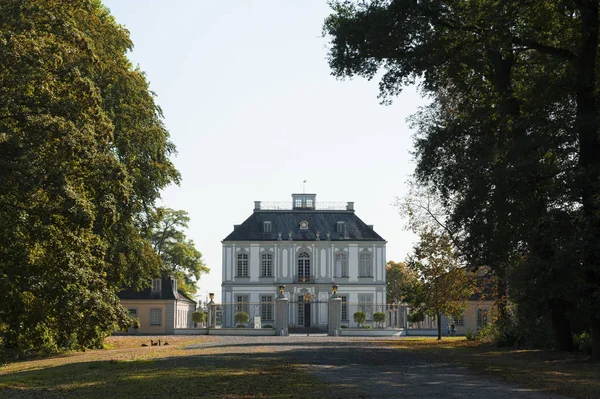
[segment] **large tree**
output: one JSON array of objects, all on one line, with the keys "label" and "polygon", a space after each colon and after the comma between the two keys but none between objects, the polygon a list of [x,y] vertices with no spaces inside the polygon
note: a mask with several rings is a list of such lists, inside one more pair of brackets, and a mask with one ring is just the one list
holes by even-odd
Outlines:
[{"label": "large tree", "polygon": [[[341,77],[357,75],[373,78],[380,70],[384,72],[380,87],[384,100],[396,95],[404,85],[420,79],[423,88],[434,100],[432,106],[418,116],[416,121],[420,133],[416,140],[417,177],[422,183],[435,186],[451,209],[454,229],[465,231],[462,248],[475,263],[488,265],[496,274],[504,292],[516,262],[522,266],[546,264],[545,259],[571,273],[583,300],[577,304],[558,290],[547,301],[559,326],[569,322],[566,316],[575,307],[586,308],[593,333],[595,357],[600,357],[600,244],[600,140],[596,110],[597,76],[598,1],[483,1],[435,0],[413,1],[378,0],[367,2],[333,2],[334,13],[325,22],[325,32],[331,35],[330,65],[335,75]],[[569,259],[541,249],[538,238],[528,232],[530,226],[543,235],[546,228],[574,225],[579,256]],[[520,263],[524,250],[529,259],[539,259],[531,263]],[[561,285],[561,280],[556,278],[543,283]],[[560,345],[567,350],[571,345],[568,341]],[[569,341],[568,334],[555,331]]]},{"label": "large tree", "polygon": [[0,235],[0,290],[4,298],[0,303],[0,334],[5,348],[20,352],[43,351],[100,346],[103,337],[118,327],[128,325],[127,315],[115,295],[124,286],[141,287],[149,277],[159,273],[160,260],[147,240],[142,238],[135,220],[153,207],[161,189],[170,183],[178,181],[179,175],[169,158],[175,150],[143,73],[132,67],[125,54],[133,47],[127,31],[118,24],[99,0],[62,1],[58,0],[0,0]]},{"label": "large tree", "polygon": [[197,290],[196,285],[202,273],[208,272],[209,268],[205,265],[200,252],[196,249],[193,241],[187,238],[184,229],[188,228],[189,217],[186,211],[160,207],[155,210],[149,218],[148,239],[156,252],[162,259],[162,275],[174,275],[178,281],[178,288],[188,295],[193,295]]},{"label": "large tree", "polygon": [[395,303],[399,304],[403,303],[412,302],[416,286],[418,285],[418,276],[416,272],[408,267],[405,263],[389,261],[386,264],[386,301],[388,304]]}]

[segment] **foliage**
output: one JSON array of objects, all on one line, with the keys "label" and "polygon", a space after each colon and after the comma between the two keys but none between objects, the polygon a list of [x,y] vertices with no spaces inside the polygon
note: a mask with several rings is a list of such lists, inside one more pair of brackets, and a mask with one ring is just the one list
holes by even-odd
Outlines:
[{"label": "foliage", "polygon": [[203,323],[207,321],[207,313],[200,311],[197,310],[192,313],[192,321],[195,323]]},{"label": "foliage", "polygon": [[385,323],[386,319],[386,313],[382,312],[375,312],[373,315],[373,321],[377,323],[380,328],[383,328],[383,323]]},{"label": "foliage", "polygon": [[389,261],[386,265],[386,297],[387,303],[402,303],[411,302],[415,287],[418,283],[418,277],[412,269],[408,268],[406,264],[402,262],[397,262]]},{"label": "foliage", "polygon": [[475,340],[477,337],[477,332],[474,332],[470,329],[468,329],[465,334],[465,338],[468,340]]},{"label": "foliage", "polygon": [[366,319],[366,313],[362,311],[358,311],[353,314],[353,318],[354,322],[358,324],[359,328],[360,327],[365,323]]},{"label": "foliage", "polygon": [[415,311],[417,312],[409,313],[407,316],[407,321],[410,323],[419,323],[424,321],[425,319],[425,314],[421,311]]},{"label": "foliage", "polygon": [[196,249],[193,241],[188,239],[183,230],[187,228],[190,219],[186,211],[160,207],[150,213],[146,221],[147,236],[154,249],[161,258],[162,262],[162,275],[174,275],[178,281],[178,289],[182,290],[187,296],[192,296],[197,290],[196,284],[201,274],[209,271],[202,258],[202,254]]},{"label": "foliage", "polygon": [[486,265],[498,279],[498,306],[500,319],[508,318],[508,293],[517,304],[535,303],[540,317],[550,318],[557,349],[572,350],[572,328],[583,321],[592,329],[595,358],[600,359],[600,204],[600,123],[598,117],[598,1],[557,1],[500,2],[489,0],[470,2],[431,0],[409,2],[372,0],[368,1],[332,1],[333,13],[325,20],[324,31],[330,38],[329,64],[334,75],[340,77],[362,76],[370,79],[381,75],[380,96],[386,102],[419,78],[423,92],[433,100],[413,118],[415,129],[416,184],[437,195],[447,217],[442,224],[469,265]]},{"label": "foliage", "polygon": [[576,348],[580,352],[592,355],[592,338],[590,333],[586,331],[575,335],[574,339]]},{"label": "foliage", "polygon": [[0,320],[8,326],[2,332],[5,349],[20,353],[45,352],[101,346],[103,338],[113,330],[128,327],[131,321],[115,294],[125,286],[140,288],[158,273],[160,261],[140,234],[136,220],[153,206],[162,188],[180,178],[169,158],[175,151],[143,72],[133,68],[125,55],[132,47],[127,30],[117,24],[98,0],[67,2],[55,0],[21,1],[0,0],[0,137],[0,252],[0,291],[4,294],[0,306]]},{"label": "foliage", "polygon": [[132,328],[137,330],[138,329],[141,327],[141,323],[139,318],[132,318],[131,327]]},{"label": "foliage", "polygon": [[234,316],[234,319],[235,321],[238,325],[239,326],[248,322],[250,318],[249,317],[248,313],[241,311],[243,312],[236,312]]},{"label": "foliage", "polygon": [[474,279],[461,264],[448,235],[428,229],[420,232],[420,241],[415,247],[413,256],[407,264],[419,275],[419,285],[414,296],[414,302],[410,305],[424,314],[438,318],[438,339],[441,338],[440,316],[444,314],[462,314],[465,310],[467,301],[474,292],[475,284]]},{"label": "foliage", "polygon": [[266,324],[262,326],[262,328],[266,328],[269,329],[274,327],[270,324]]}]

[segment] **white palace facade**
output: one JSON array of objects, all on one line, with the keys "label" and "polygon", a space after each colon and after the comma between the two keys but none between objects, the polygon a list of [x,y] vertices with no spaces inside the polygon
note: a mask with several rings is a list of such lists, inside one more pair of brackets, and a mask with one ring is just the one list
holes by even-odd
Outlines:
[{"label": "white palace facade", "polygon": [[374,231],[373,226],[365,224],[355,213],[353,202],[342,205],[320,204],[316,203],[316,194],[292,194],[292,203],[285,206],[255,202],[253,213],[222,241],[222,275],[223,327],[235,326],[234,313],[241,311],[248,312],[251,322],[259,315],[263,326],[273,324],[274,312],[273,302],[279,292],[279,286],[285,285],[284,294],[290,301],[290,328],[299,327],[323,330],[327,328],[327,302],[334,284],[339,286],[338,293],[342,299],[342,325],[355,326],[352,315],[358,309],[365,311],[368,320],[372,319],[372,314],[384,309],[386,294],[385,276],[386,254],[386,241]]}]

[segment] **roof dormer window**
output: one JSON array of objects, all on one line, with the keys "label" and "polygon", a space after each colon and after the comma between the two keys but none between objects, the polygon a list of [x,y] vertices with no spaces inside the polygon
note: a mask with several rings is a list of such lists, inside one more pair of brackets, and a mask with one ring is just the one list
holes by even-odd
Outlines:
[{"label": "roof dormer window", "polygon": [[301,221],[299,226],[300,230],[308,230],[309,225],[307,221],[303,220],[304,221]]},{"label": "roof dormer window", "polygon": [[345,222],[341,221],[338,221],[336,225],[336,231],[339,233],[345,234],[346,231]]},{"label": "roof dormer window", "polygon": [[315,204],[316,194],[309,194],[303,193],[301,194],[292,194],[293,202],[293,210],[315,210]]},{"label": "roof dormer window", "polygon": [[152,291],[153,293],[157,292],[161,292],[161,279],[157,278],[152,280]]},{"label": "roof dormer window", "polygon": [[263,224],[263,232],[268,233],[272,231],[272,225],[271,221],[264,221]]}]

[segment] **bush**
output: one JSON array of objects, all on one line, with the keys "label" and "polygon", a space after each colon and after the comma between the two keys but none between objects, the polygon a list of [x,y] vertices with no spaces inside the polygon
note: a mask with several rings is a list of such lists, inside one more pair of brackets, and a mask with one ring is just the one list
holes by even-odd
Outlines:
[{"label": "bush", "polygon": [[416,323],[423,322],[425,318],[425,314],[421,312],[417,312],[413,313],[409,313],[407,316],[407,321],[410,323]]},{"label": "bush", "polygon": [[341,325],[341,328],[348,328],[348,326],[346,325]]},{"label": "bush", "polygon": [[383,324],[386,320],[386,314],[383,312],[377,312],[373,314],[373,320],[378,323],[380,328],[383,328]]},{"label": "bush", "polygon": [[192,319],[194,323],[197,323],[206,322],[208,314],[200,311],[194,311],[192,314]]},{"label": "bush", "polygon": [[137,330],[138,329],[141,327],[140,319],[138,318],[132,318],[131,327]]},{"label": "bush", "polygon": [[467,329],[465,336],[467,340],[475,340],[477,338],[477,334],[475,333],[470,329],[468,331]]},{"label": "bush", "polygon": [[363,325],[359,328],[367,329],[371,329],[373,327],[370,325]]},{"label": "bush", "polygon": [[238,312],[234,314],[234,319],[237,324],[238,327],[241,327],[241,325],[248,322],[249,321],[249,317],[248,313],[244,312]]},{"label": "bush", "polygon": [[366,313],[362,311],[356,311],[353,316],[354,322],[356,322],[360,328],[362,325],[366,320]]},{"label": "bush", "polygon": [[574,335],[574,343],[577,350],[584,353],[591,355],[592,353],[592,339],[590,333],[586,331],[582,332],[584,333]]},{"label": "bush", "polygon": [[267,325],[263,325],[262,328],[273,328],[273,326],[269,324],[265,324]]}]

